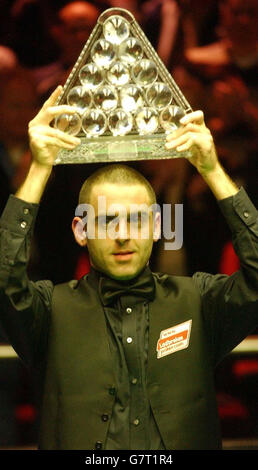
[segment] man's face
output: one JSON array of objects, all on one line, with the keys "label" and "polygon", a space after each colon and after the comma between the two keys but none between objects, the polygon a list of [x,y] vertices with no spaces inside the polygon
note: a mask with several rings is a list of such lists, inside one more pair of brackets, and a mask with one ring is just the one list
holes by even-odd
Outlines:
[{"label": "man's face", "polygon": [[[95,224],[95,238],[87,238],[87,244],[92,266],[115,279],[125,280],[133,278],[145,267],[151,254],[153,243],[153,214],[144,210],[139,215],[140,204],[150,208],[151,204],[148,193],[144,186],[140,185],[121,185],[106,183],[102,185],[95,185],[92,190],[90,202],[94,209],[94,221],[92,217],[88,222],[87,232],[89,228],[89,224]],[[102,239],[98,238],[98,230],[102,230],[103,228],[107,228],[106,238]],[[113,204],[119,204],[123,209],[125,215],[121,217],[122,212],[112,209]],[[99,196],[104,197],[106,208],[100,207],[99,200]],[[134,228],[133,236],[130,236],[130,228]],[[144,232],[144,239],[140,236]],[[130,211],[131,213],[131,223],[130,220]],[[120,225],[117,220],[121,221]],[[119,219],[115,218],[119,215]]]},{"label": "man's face", "polygon": [[61,26],[55,27],[52,30],[55,38],[60,46],[63,58],[68,65],[73,65],[90,35],[96,23],[99,13],[99,12],[95,6],[86,2],[70,2],[59,12],[59,17],[61,22]]}]

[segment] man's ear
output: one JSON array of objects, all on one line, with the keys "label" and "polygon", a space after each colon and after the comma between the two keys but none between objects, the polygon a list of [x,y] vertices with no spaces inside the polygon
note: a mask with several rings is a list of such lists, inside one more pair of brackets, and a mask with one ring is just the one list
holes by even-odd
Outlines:
[{"label": "man's ear", "polygon": [[83,223],[81,218],[77,216],[78,217],[74,217],[72,223],[71,227],[76,241],[82,247],[87,245],[87,239]]},{"label": "man's ear", "polygon": [[161,214],[158,210],[155,214],[154,219],[154,226],[153,237],[153,241],[156,242],[160,239],[161,235]]}]

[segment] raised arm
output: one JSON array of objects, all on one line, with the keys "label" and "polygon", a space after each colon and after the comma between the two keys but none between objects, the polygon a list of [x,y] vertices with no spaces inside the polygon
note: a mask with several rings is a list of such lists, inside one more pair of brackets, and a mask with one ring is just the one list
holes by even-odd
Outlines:
[{"label": "raised arm", "polygon": [[221,200],[234,195],[239,191],[239,189],[226,172],[219,161],[212,136],[210,131],[206,126],[204,120],[204,116],[202,111],[195,111],[195,112],[187,114],[181,121],[182,126],[167,136],[166,149],[177,149],[178,152],[189,150],[192,152],[192,157],[188,159],[196,168],[210,188],[217,200]]},{"label": "raised arm", "polygon": [[210,339],[211,351],[215,365],[229,352],[257,327],[258,323],[258,218],[257,211],[243,188],[239,189],[227,174],[219,162],[211,133],[205,125],[202,111],[197,111],[185,116],[181,121],[183,126],[167,137],[167,148],[175,148],[179,151],[190,150],[193,156],[189,159],[207,183],[218,201],[219,206],[232,232],[232,241],[240,262],[240,270],[230,276],[219,274],[215,275],[198,272],[193,275],[193,279],[199,289],[202,299],[203,314],[207,328],[207,335]]},{"label": "raised arm", "polygon": [[20,357],[27,363],[31,365],[39,364],[43,360],[47,344],[53,284],[50,280],[45,280],[34,282],[28,279],[27,268],[30,256],[30,247],[40,200],[51,172],[54,160],[60,147],[73,148],[80,140],[65,134],[51,127],[50,124],[53,118],[62,112],[75,112],[74,108],[63,106],[58,107],[54,106],[57,98],[62,91],[59,87],[46,102],[38,114],[31,122],[29,126],[29,133],[32,156],[31,165],[25,180],[15,195],[10,195],[0,220],[0,320],[10,342]]},{"label": "raised arm", "polygon": [[35,118],[29,124],[29,133],[30,147],[32,154],[32,160],[31,165],[25,180],[14,196],[18,198],[31,203],[39,203],[45,188],[46,184],[51,173],[54,161],[60,148],[72,149],[80,143],[80,139],[76,137],[67,134],[50,126],[51,122],[54,118],[63,113],[73,113],[77,110],[73,107],[67,105],[55,106],[56,101],[63,89],[60,85],[51,95],[45,103]]}]

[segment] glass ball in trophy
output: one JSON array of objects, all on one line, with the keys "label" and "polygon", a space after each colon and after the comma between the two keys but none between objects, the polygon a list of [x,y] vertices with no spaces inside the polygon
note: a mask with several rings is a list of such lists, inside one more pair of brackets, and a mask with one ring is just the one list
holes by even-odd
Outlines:
[{"label": "glass ball in trophy", "polygon": [[113,135],[114,136],[123,136],[127,134],[131,131],[133,124],[133,119],[130,113],[127,112],[122,109],[118,109],[116,110],[111,112],[109,116],[108,121],[109,128]]},{"label": "glass ball in trophy", "polygon": [[156,82],[147,89],[146,96],[147,100],[150,106],[160,110],[167,106],[171,103],[172,99],[172,92],[168,85],[161,83]]},{"label": "glass ball in trophy", "polygon": [[131,37],[127,39],[127,40],[120,44],[118,55],[121,61],[129,65],[131,65],[143,58],[143,48],[139,40],[135,38]]},{"label": "glass ball in trophy", "polygon": [[115,60],[116,58],[116,54],[114,48],[114,47],[111,43],[104,39],[99,39],[95,44],[91,51],[91,56],[94,63],[101,68],[102,67],[106,68],[110,66]]},{"label": "glass ball in trophy", "polygon": [[59,130],[65,132],[70,135],[76,135],[80,132],[81,128],[81,119],[78,113],[71,114],[67,113],[62,113],[62,114],[58,116],[55,120],[55,127]]},{"label": "glass ball in trophy", "polygon": [[76,106],[76,107],[80,113],[84,111],[86,107],[87,108],[90,107],[92,102],[92,97],[91,92],[82,86],[77,86],[72,88],[68,94],[67,99],[68,104],[72,106]]},{"label": "glass ball in trophy", "polygon": [[105,115],[101,110],[89,109],[82,116],[82,128],[85,133],[87,137],[97,137],[101,135],[105,132],[106,128],[106,119]]},{"label": "glass ball in trophy", "polygon": [[107,40],[112,44],[118,45],[122,43],[125,39],[127,39],[130,33],[130,25],[123,17],[114,15],[106,20],[103,25],[103,34],[106,40]]},{"label": "glass ball in trophy", "polygon": [[160,123],[164,130],[168,132],[176,129],[181,126],[180,125],[180,119],[186,115],[185,111],[180,107],[171,105],[163,110],[160,115]]},{"label": "glass ball in trophy", "polygon": [[154,62],[148,59],[144,59],[139,61],[133,66],[132,71],[132,75],[135,82],[136,83],[141,86],[145,86],[150,85],[156,80],[158,75],[158,71],[156,66]]},{"label": "glass ball in trophy", "polygon": [[136,85],[132,84],[130,84],[125,86],[121,89],[120,94],[121,105],[123,109],[133,113],[139,108],[144,106],[144,99],[143,94],[141,88]]},{"label": "glass ball in trophy", "polygon": [[95,64],[94,63],[90,63],[84,66],[83,66],[79,72],[79,78],[82,85],[86,88],[90,90],[94,90],[96,89],[103,83],[104,79],[104,74],[102,70]]},{"label": "glass ball in trophy", "polygon": [[109,112],[113,110],[117,107],[118,99],[117,93],[114,88],[106,85],[104,85],[97,90],[94,96],[94,102],[96,106],[96,107],[100,108],[105,112]]},{"label": "glass ball in trophy", "polygon": [[119,87],[123,86],[129,83],[130,77],[128,67],[121,62],[115,62],[110,68],[107,72],[107,79],[111,85]]},{"label": "glass ball in trophy", "polygon": [[135,119],[138,131],[140,135],[145,135],[154,133],[158,128],[159,124],[158,113],[154,108],[143,107],[145,108],[140,109],[138,113],[136,114]]}]

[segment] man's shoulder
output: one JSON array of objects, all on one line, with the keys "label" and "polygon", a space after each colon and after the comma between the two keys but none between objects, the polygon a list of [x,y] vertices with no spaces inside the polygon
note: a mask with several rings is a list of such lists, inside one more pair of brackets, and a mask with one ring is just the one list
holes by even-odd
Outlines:
[{"label": "man's shoulder", "polygon": [[186,281],[191,279],[191,276],[181,275],[177,275],[160,272],[158,272],[152,271],[152,274],[157,281],[161,281],[172,280],[176,282],[177,281]]},{"label": "man's shoulder", "polygon": [[164,288],[165,289],[186,288],[195,288],[195,283],[192,276],[180,275],[176,275],[159,272],[152,272],[156,285],[158,285]]},{"label": "man's shoulder", "polygon": [[76,279],[72,279],[54,284],[54,290],[63,290],[67,289],[76,290],[81,282],[85,279],[85,276],[82,277],[82,278],[78,280]]}]

